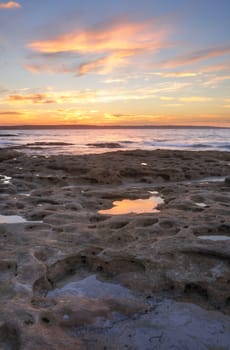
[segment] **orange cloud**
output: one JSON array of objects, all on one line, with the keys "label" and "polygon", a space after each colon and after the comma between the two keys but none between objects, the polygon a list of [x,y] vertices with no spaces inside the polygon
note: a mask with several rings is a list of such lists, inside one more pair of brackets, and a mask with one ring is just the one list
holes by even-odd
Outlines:
[{"label": "orange cloud", "polygon": [[[33,50],[52,57],[52,55],[69,53],[71,52],[83,56],[83,62],[79,64],[77,68],[71,67],[66,70],[69,72],[75,71],[77,74],[82,75],[92,72],[96,72],[100,74],[106,74],[119,67],[129,63],[131,57],[137,56],[147,52],[154,53],[159,49],[166,46],[165,41],[168,29],[159,29],[156,24],[148,22],[144,23],[127,22],[118,21],[112,22],[106,25],[83,30],[81,29],[65,34],[49,40],[35,41],[28,44],[28,47]],[[52,71],[52,62],[47,65],[27,65],[26,68],[33,72],[44,71]],[[64,70],[59,67],[54,67],[52,72],[60,72]]]},{"label": "orange cloud", "polygon": [[18,2],[11,1],[4,3],[0,3],[0,9],[10,9],[17,8],[21,8],[21,6]]},{"label": "orange cloud", "polygon": [[175,99],[174,97],[164,96],[160,97],[160,100],[165,101],[171,101]]},{"label": "orange cloud", "polygon": [[152,50],[157,49],[162,46],[162,40],[165,36],[165,30],[161,30],[154,28],[150,28],[150,23],[113,23],[104,28],[103,28],[71,32],[50,40],[38,41],[33,42],[28,45],[33,50],[45,53],[70,52],[87,53],[98,53],[112,51],[139,50]]},{"label": "orange cloud", "polygon": [[81,64],[79,68],[78,69],[78,74],[81,75],[87,74],[87,73],[95,71],[100,74],[106,74],[111,72],[116,67],[124,65],[126,62],[126,58],[134,55],[133,50],[124,50],[126,51],[122,51],[112,54],[111,53],[108,57],[100,58],[100,59],[85,63]]},{"label": "orange cloud", "polygon": [[171,109],[171,107],[175,108],[183,106],[183,104],[177,103],[170,103],[162,105],[165,107],[170,107]]},{"label": "orange cloud", "polygon": [[8,101],[10,102],[23,103],[34,103],[32,104],[40,103],[44,104],[53,103],[56,101],[51,99],[45,94],[35,94],[21,95],[17,94],[19,95],[11,95],[8,97]]},{"label": "orange cloud", "polygon": [[72,103],[93,102],[96,100],[96,95],[94,91],[90,91],[86,90],[86,91],[61,92],[52,92],[32,94],[21,94],[9,95],[6,100],[2,102],[7,102],[10,104],[27,104],[31,105],[36,104],[50,104],[54,103],[59,104]]},{"label": "orange cloud", "polygon": [[183,97],[179,99],[180,101],[185,102],[205,102],[210,101],[213,99],[209,97],[196,96],[192,96],[190,97]]},{"label": "orange cloud", "polygon": [[148,75],[154,75],[166,78],[182,78],[195,77],[199,75],[201,73],[193,72],[154,72],[156,73],[151,73]]},{"label": "orange cloud", "polygon": [[130,89],[120,88],[96,90],[88,90],[90,89],[83,90],[62,92],[48,91],[44,93],[38,93],[20,94],[8,95],[7,97],[0,100],[1,104],[7,103],[12,105],[23,104],[27,104],[31,105],[38,104],[50,104],[54,103],[59,104],[84,104],[107,103],[115,101],[145,100],[154,98],[158,97],[160,93],[174,92],[183,89],[188,83],[171,83],[173,84],[166,83],[154,88],[142,88]]},{"label": "orange cloud", "polygon": [[13,111],[0,111],[0,116],[12,116],[13,114],[13,116],[17,115],[21,115],[21,112]]}]

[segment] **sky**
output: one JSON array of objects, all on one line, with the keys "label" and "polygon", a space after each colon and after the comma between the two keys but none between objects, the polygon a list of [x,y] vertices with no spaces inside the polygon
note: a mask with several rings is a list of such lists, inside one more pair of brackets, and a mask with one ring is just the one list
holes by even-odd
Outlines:
[{"label": "sky", "polygon": [[59,124],[96,125],[195,125],[230,126],[230,27],[229,23],[230,7],[230,0],[118,0],[114,1],[96,0],[54,0],[38,1],[32,0],[0,1],[0,125],[55,125]]}]

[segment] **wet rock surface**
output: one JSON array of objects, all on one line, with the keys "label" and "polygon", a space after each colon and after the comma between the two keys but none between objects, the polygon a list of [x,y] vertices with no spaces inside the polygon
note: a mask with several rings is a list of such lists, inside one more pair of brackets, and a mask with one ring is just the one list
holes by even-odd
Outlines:
[{"label": "wet rock surface", "polygon": [[119,143],[113,142],[109,142],[103,143],[97,142],[99,143],[92,143],[86,144],[91,147],[106,148],[122,148],[122,145]]},{"label": "wet rock surface", "polygon": [[[230,349],[230,242],[220,237],[230,237],[230,193],[228,181],[230,170],[230,153],[216,152],[152,151],[133,151],[81,156],[27,156],[17,151],[2,150],[0,156],[0,216],[21,216],[25,221],[15,223],[6,221],[0,223],[0,348],[5,349],[145,349]],[[156,192],[165,200],[158,207],[159,211],[152,213],[117,215],[101,215],[98,211],[111,208],[113,201],[146,199]],[[215,181],[209,181],[209,177],[216,177]]]}]

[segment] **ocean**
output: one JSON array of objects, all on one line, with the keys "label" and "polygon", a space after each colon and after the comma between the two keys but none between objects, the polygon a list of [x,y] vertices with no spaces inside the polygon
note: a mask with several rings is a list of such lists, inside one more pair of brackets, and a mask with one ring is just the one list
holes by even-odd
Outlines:
[{"label": "ocean", "polygon": [[0,130],[0,148],[27,145],[23,150],[28,153],[33,154],[53,155],[54,154],[84,154],[101,153],[110,151],[143,149],[142,150],[168,149],[179,150],[209,150],[230,151],[230,128],[162,128],[149,128],[91,128],[69,129],[18,129]]}]

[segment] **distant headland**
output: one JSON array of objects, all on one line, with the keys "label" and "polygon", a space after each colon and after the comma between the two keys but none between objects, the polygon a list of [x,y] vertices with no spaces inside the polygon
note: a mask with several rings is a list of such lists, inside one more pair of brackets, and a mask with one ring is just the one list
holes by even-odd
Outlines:
[{"label": "distant headland", "polygon": [[148,128],[155,129],[207,129],[230,129],[230,125],[229,127],[225,126],[218,126],[200,125],[202,126],[194,125],[78,125],[74,124],[64,125],[58,124],[60,125],[4,125],[0,126],[0,130],[9,130],[9,129],[13,130],[28,129],[144,129]]}]

